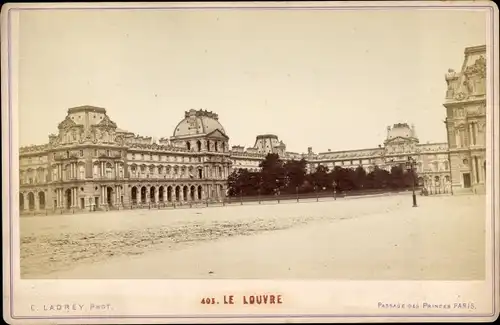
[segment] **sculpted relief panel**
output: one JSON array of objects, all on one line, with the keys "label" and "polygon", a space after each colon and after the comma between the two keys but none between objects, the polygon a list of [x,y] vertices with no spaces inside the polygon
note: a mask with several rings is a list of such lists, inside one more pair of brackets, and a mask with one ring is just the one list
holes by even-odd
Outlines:
[{"label": "sculpted relief panel", "polygon": [[464,72],[465,79],[464,81],[468,94],[473,95],[484,95],[485,91],[486,69],[486,61],[484,57],[480,56],[475,62],[474,64],[466,68]]},{"label": "sculpted relief panel", "polygon": [[454,69],[449,69],[445,76],[445,79],[447,83],[447,87],[446,98],[461,101],[473,96],[480,96],[485,94],[486,90],[486,61],[483,55],[475,60],[473,64],[467,67],[462,73],[457,73]]}]

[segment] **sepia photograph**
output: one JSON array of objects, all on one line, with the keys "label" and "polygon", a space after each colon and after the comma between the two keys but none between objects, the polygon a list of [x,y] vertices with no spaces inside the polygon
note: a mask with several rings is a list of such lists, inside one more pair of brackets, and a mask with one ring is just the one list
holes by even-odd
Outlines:
[{"label": "sepia photograph", "polygon": [[[498,64],[498,50],[493,40],[493,21],[497,25],[498,9],[491,1],[437,6],[428,1],[416,7],[374,2],[373,6],[311,3],[302,8],[299,3],[230,3],[130,5],[74,4],[2,8],[2,67],[2,91],[9,99],[2,102],[2,126],[9,125],[2,147],[9,146],[3,180],[3,198],[9,198],[9,209],[2,211],[10,242],[5,241],[4,270],[11,269],[10,279],[34,285],[43,281],[175,280],[200,280],[217,286],[215,280],[252,281],[384,281],[422,283],[439,282],[482,283],[481,300],[462,298],[377,300],[373,308],[384,313],[392,311],[414,313],[466,313],[480,317],[498,317],[498,303],[488,295],[495,288],[496,246],[498,154],[498,86],[493,63]],[[32,303],[27,293],[19,294],[26,320],[44,316],[56,323],[59,315],[80,315],[79,323],[88,323],[84,316],[93,313],[119,316],[112,303],[56,297],[59,284],[45,301],[40,293]],[[266,315],[274,312],[271,306],[294,300],[283,288],[258,286],[258,290],[245,289],[233,295],[196,294],[197,305],[253,305]],[[211,310],[221,315],[237,311],[215,306]],[[337,309],[348,315],[349,305]],[[183,306],[178,313],[190,313]]]}]

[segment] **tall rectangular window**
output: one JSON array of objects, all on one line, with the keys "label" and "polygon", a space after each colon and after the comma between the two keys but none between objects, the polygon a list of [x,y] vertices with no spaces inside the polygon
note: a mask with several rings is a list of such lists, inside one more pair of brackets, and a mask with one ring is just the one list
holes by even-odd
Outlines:
[{"label": "tall rectangular window", "polygon": [[472,144],[475,145],[476,145],[476,137],[477,127],[477,123],[473,123],[472,126]]}]

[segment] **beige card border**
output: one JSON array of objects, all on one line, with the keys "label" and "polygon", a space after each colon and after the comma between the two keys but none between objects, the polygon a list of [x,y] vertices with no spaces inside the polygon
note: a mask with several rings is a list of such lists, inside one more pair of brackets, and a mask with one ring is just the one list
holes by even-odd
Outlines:
[{"label": "beige card border", "polygon": [[[2,9],[1,21],[2,33],[2,138],[3,180],[2,184],[3,212],[4,319],[10,323],[113,323],[161,323],[165,322],[198,323],[308,322],[403,321],[464,321],[491,320],[498,317],[499,309],[499,242],[498,201],[499,163],[498,43],[493,31],[498,31],[498,9],[493,2],[440,1],[432,2],[306,2],[294,3],[278,2],[256,3],[135,3],[23,4],[7,4]],[[25,10],[36,10],[80,8],[87,10],[104,9],[114,10],[133,7],[152,10],[159,7],[180,10],[198,9],[239,10],[250,8],[264,10],[310,9],[327,10],[386,10],[399,8],[412,9],[485,10],[489,12],[487,67],[489,79],[487,104],[487,162],[491,171],[487,176],[488,191],[487,196],[487,224],[491,224],[486,233],[486,271],[486,281],[280,281],[256,280],[21,280],[19,274],[19,227],[17,205],[18,178],[17,95],[17,70],[15,50],[16,13]],[[201,307],[198,300],[204,297],[230,293],[243,294],[259,290],[263,292],[275,292],[283,294],[288,303],[277,307],[265,307],[251,308],[233,307],[229,310],[222,305],[214,308]],[[453,303],[457,296],[464,296],[477,306],[475,312],[427,311],[423,314],[407,314],[408,309],[378,310],[376,302],[395,303],[429,302]],[[33,306],[42,306],[49,303],[85,304],[112,303],[114,310],[109,312],[90,312],[84,313],[62,312],[57,315],[32,311]]]}]

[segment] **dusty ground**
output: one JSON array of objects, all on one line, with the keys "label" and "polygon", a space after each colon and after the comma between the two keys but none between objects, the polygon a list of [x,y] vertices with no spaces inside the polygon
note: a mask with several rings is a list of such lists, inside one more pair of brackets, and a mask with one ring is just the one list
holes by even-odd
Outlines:
[{"label": "dusty ground", "polygon": [[419,208],[411,208],[411,195],[391,195],[379,197],[317,202],[313,199],[308,202],[234,206],[169,210],[139,210],[59,216],[21,217],[21,273],[23,278],[321,278],[344,279],[407,279],[464,280],[484,278],[485,228],[485,196],[466,196],[418,197]]}]

